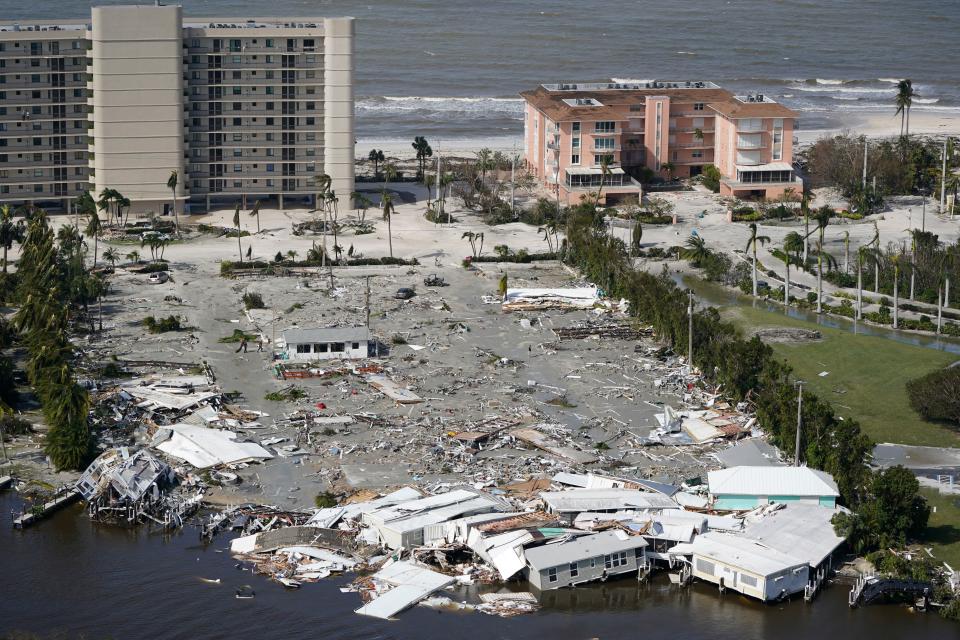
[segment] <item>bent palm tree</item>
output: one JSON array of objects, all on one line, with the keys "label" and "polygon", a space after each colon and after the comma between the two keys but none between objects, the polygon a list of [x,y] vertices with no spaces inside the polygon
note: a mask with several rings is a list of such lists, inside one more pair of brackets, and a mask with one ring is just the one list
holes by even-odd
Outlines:
[{"label": "bent palm tree", "polygon": [[384,161],[385,157],[383,151],[376,149],[372,149],[367,156],[369,160],[374,163],[374,180],[379,173],[378,168],[380,163]]},{"label": "bent palm tree", "polygon": [[825,229],[829,224],[833,211],[830,207],[825,205],[818,210],[814,217],[817,223],[814,232],[818,232],[817,259],[818,266],[817,275],[817,314],[822,313],[822,277],[823,259],[826,254],[829,262],[835,264],[833,257],[823,251]]},{"label": "bent palm tree", "polygon": [[421,136],[415,136],[412,146],[416,153],[416,157],[418,164],[418,175],[420,179],[425,181],[425,165],[427,158],[432,157],[433,153],[432,149],[425,137]]},{"label": "bent palm tree", "polygon": [[7,273],[8,261],[7,256],[8,250],[12,248],[14,242],[23,242],[26,232],[25,227],[21,221],[14,223],[12,211],[9,205],[4,204],[0,209],[0,244],[3,248],[3,263],[2,267],[3,273]]},{"label": "bent palm tree", "polygon": [[[240,206],[239,202],[236,206],[235,212],[233,218],[233,223],[236,228],[237,232],[238,243],[239,261],[242,265],[243,261],[243,254],[241,242],[241,231],[240,210]],[[150,248],[153,250],[153,247]]]},{"label": "bent palm tree", "polygon": [[757,278],[757,248],[758,244],[761,246],[771,241],[768,236],[757,236],[758,227],[755,222],[749,225],[751,235],[746,245],[745,252],[750,252],[752,248],[753,257],[752,264],[752,292],[754,297],[758,295]]},{"label": "bent palm tree", "polygon": [[698,235],[692,235],[685,241],[685,247],[681,252],[682,257],[691,261],[695,267],[699,267],[705,259],[709,258],[710,251],[707,247],[703,238]]},{"label": "bent palm tree", "polygon": [[88,224],[85,230],[86,235],[94,237],[94,249],[93,268],[96,268],[98,245],[98,239],[102,229],[99,215],[97,212],[93,212],[90,216]]},{"label": "bent palm tree", "polygon": [[253,207],[249,213],[250,216],[256,218],[257,226],[257,233],[260,233],[261,229],[259,217],[260,211],[260,201],[256,200]]},{"label": "bent palm tree", "polygon": [[119,259],[119,254],[114,248],[110,247],[103,252],[103,258],[111,263],[111,267],[115,268],[116,263]]}]

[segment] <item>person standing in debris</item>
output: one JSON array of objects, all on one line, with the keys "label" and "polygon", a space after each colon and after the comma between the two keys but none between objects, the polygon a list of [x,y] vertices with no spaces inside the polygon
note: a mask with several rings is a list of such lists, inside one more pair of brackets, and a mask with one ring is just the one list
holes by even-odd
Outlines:
[{"label": "person standing in debris", "polygon": [[263,346],[263,340],[262,336],[259,340],[258,338],[258,352],[262,352],[264,351]]},{"label": "person standing in debris", "polygon": [[238,353],[242,351],[246,354],[247,348],[247,341],[245,337],[241,339],[240,344],[236,352],[237,353]]}]

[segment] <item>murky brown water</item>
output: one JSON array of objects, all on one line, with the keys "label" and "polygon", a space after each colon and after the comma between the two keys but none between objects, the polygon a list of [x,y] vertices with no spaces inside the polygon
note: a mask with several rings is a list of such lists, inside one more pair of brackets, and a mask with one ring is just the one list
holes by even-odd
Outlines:
[{"label": "murky brown water", "polygon": [[[357,616],[358,595],[337,590],[351,578],[343,577],[289,591],[239,568],[226,551],[226,536],[209,546],[200,545],[194,528],[170,536],[91,525],[78,505],[23,533],[11,528],[11,511],[20,504],[14,493],[0,495],[0,566],[4,573],[0,598],[0,633],[14,629],[48,634],[58,632],[95,640],[107,637],[125,639],[273,638],[348,639],[389,638],[443,639],[535,639],[706,638],[713,640],[828,638],[959,638],[960,628],[933,615],[914,614],[899,606],[876,606],[852,611],[846,606],[847,588],[842,585],[828,587],[812,605],[797,600],[772,607],[729,594],[722,597],[704,584],[681,590],[670,586],[663,575],[647,586],[630,579],[545,593],[540,613],[510,619],[416,608],[403,613],[397,621],[383,622]],[[251,584],[257,593],[253,600],[236,600],[235,587]],[[221,585],[204,584],[200,578],[221,578]]]}]

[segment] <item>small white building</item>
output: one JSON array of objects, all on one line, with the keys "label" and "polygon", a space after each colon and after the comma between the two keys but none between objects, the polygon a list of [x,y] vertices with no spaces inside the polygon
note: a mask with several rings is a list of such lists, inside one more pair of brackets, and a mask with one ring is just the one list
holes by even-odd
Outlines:
[{"label": "small white building", "polygon": [[749,510],[771,503],[804,503],[833,508],[839,495],[838,487],[831,475],[825,472],[807,467],[761,466],[738,466],[708,473],[709,491],[714,508],[724,510]]},{"label": "small white building", "polygon": [[650,510],[679,509],[679,505],[675,501],[660,493],[650,492],[619,488],[609,488],[605,489],[575,489],[563,491],[541,492],[540,496],[548,513],[559,515],[564,522],[572,523],[578,514],[585,512],[614,512],[628,510]]},{"label": "small white building", "polygon": [[644,552],[647,542],[640,536],[632,536],[623,531],[617,530],[588,535],[579,536],[568,541],[544,545],[525,550],[528,580],[538,590],[549,590],[588,582],[635,571],[646,566]]},{"label": "small white building", "polygon": [[365,327],[319,328],[301,328],[295,327],[283,331],[281,355],[284,359],[296,361],[336,359],[358,359],[367,358],[371,339],[369,330]]}]

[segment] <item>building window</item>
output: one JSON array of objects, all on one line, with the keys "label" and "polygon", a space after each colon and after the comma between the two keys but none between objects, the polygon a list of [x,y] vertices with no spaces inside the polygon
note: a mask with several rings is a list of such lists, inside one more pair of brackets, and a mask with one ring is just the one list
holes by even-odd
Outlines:
[{"label": "building window", "polygon": [[571,164],[575,165],[579,165],[580,163],[580,155],[578,154],[572,154],[571,157]]},{"label": "building window", "polygon": [[345,343],[339,342],[335,342],[330,345],[331,352],[345,352]]},{"label": "building window", "polygon": [[311,345],[307,344],[296,344],[296,351],[298,354],[307,353],[311,353]]},{"label": "building window", "polygon": [[315,103],[313,102],[306,102],[305,105],[306,110],[314,110],[315,108]]},{"label": "building window", "polygon": [[570,578],[578,577],[579,573],[578,568],[578,562],[572,562],[569,564]]},{"label": "building window", "polygon": [[232,91],[233,95],[241,95],[241,87],[239,86],[234,86],[233,88],[232,86]]},{"label": "building window", "polygon": [[275,165],[270,163],[266,164],[266,171],[269,172],[274,172],[275,168]]},{"label": "building window", "polygon": [[234,164],[233,167],[233,171],[236,172],[241,172],[242,170],[242,165],[238,164]]},{"label": "building window", "polygon": [[242,118],[236,117],[232,119],[233,126],[242,126]]},{"label": "building window", "polygon": [[691,156],[691,157],[696,159],[703,158],[703,150],[693,150]]},{"label": "building window", "polygon": [[581,130],[581,123],[578,121],[576,121],[572,123],[572,132],[575,133],[579,133]]},{"label": "building window", "polygon": [[605,159],[608,164],[612,164],[614,161],[614,156],[611,154],[594,154],[594,165],[599,166],[603,164]]},{"label": "building window", "polygon": [[757,586],[757,579],[756,577],[741,573],[739,576],[739,579],[741,583],[751,587],[756,588]]},{"label": "building window", "polygon": [[352,342],[351,345],[351,349],[355,350],[360,348],[360,343],[358,342]]},{"label": "building window", "polygon": [[703,111],[705,106],[704,103],[694,103],[693,108],[694,111]]},{"label": "building window", "polygon": [[270,86],[266,86],[268,87],[265,87],[265,93],[268,95],[274,95],[274,87]]},{"label": "building window", "polygon": [[594,140],[594,148],[601,151],[614,150],[615,146],[615,138],[599,138]]},{"label": "building window", "polygon": [[237,148],[233,150],[233,155],[234,157],[238,157],[242,156],[242,149]]},{"label": "building window", "polygon": [[242,103],[238,102],[232,102],[232,107],[234,111],[238,111],[242,110]]},{"label": "building window", "polygon": [[241,188],[242,186],[242,182],[238,180],[234,180],[236,181],[233,181],[233,187],[236,188]]},{"label": "building window", "polygon": [[273,48],[274,46],[274,40],[272,39],[266,39],[265,42],[265,46],[268,48]]},{"label": "building window", "polygon": [[274,180],[272,179],[268,179],[265,181],[267,187],[273,187],[274,185]]},{"label": "building window", "polygon": [[33,192],[36,193],[42,193],[43,191],[43,185],[41,184],[34,184],[33,188]]},{"label": "building window", "polygon": [[548,571],[548,582],[553,583],[557,582],[558,578],[557,577],[557,568],[549,568]]},{"label": "building window", "polygon": [[307,55],[306,57],[305,55],[306,61],[305,59],[306,63],[315,63],[315,56],[313,55]]},{"label": "building window", "polygon": [[606,569],[616,568],[627,564],[627,554],[625,551],[604,556],[604,564]]},{"label": "building window", "polygon": [[234,133],[233,136],[233,141],[241,141],[242,139],[242,134],[240,133]]},{"label": "building window", "polygon": [[612,121],[599,121],[595,123],[595,133],[599,133],[603,134],[610,133],[614,133],[616,129],[616,123]]}]

